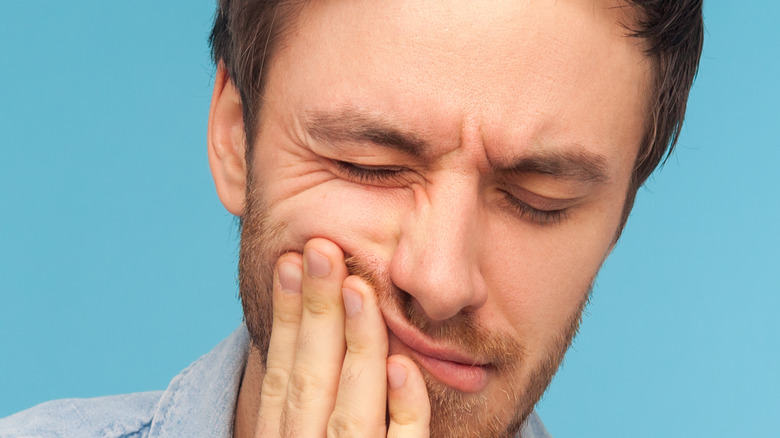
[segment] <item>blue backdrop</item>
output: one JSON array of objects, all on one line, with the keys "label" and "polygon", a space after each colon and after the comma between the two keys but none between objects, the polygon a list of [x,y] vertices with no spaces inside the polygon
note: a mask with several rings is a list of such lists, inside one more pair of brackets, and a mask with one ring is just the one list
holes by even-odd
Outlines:
[{"label": "blue backdrop", "polygon": [[[242,319],[236,295],[237,226],[216,197],[207,167],[205,133],[212,74],[206,41],[214,8],[212,0],[150,1],[0,1],[0,152],[0,417],[53,398],[94,396],[165,388],[170,378],[232,331]],[[709,1],[705,6],[707,36],[700,74],[691,94],[687,123],[675,155],[641,192],[624,237],[603,269],[580,335],[539,409],[550,431],[558,437],[602,436],[607,437],[773,436],[780,427],[780,354],[778,348],[780,297],[780,217],[779,150],[780,2],[756,0],[749,2]]]}]

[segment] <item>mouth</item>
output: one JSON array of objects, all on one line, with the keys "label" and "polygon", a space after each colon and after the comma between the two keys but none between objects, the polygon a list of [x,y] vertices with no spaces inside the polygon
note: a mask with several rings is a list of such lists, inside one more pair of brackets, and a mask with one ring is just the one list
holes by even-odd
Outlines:
[{"label": "mouth", "polygon": [[431,376],[441,383],[459,391],[469,393],[478,393],[486,388],[490,371],[494,368],[489,362],[482,360],[451,346],[444,345],[435,341],[396,316],[383,311],[383,315],[388,328],[390,354],[404,354],[412,359]]}]

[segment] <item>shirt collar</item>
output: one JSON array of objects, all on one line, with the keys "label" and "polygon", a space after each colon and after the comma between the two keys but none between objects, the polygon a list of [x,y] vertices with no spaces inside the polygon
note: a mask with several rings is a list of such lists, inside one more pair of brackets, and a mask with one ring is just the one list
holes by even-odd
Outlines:
[{"label": "shirt collar", "polygon": [[243,324],[207,354],[197,360],[173,379],[159,401],[150,430],[149,438],[210,436],[216,438],[232,438],[234,415],[238,393],[249,349],[249,336],[246,328]]}]

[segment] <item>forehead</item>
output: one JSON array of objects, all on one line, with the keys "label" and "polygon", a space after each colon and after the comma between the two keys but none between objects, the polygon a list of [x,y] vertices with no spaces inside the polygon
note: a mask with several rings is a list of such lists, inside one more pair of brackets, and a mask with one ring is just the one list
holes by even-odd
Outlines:
[{"label": "forehead", "polygon": [[622,23],[631,24],[630,9],[615,1],[554,0],[477,2],[466,0],[408,1],[354,1],[310,2],[302,11],[288,40],[272,60],[266,97],[297,111],[339,111],[349,107],[376,113],[437,143],[450,144],[462,136],[465,124],[476,128],[490,158],[500,160],[519,154],[522,148],[554,148],[574,144],[598,149],[601,154],[629,162],[636,152],[644,128],[651,67],[636,39],[628,37]]}]

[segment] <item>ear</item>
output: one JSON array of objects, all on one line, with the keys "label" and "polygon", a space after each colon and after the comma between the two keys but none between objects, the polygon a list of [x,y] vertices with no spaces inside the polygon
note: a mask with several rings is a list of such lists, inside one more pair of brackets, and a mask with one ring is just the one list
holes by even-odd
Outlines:
[{"label": "ear", "polygon": [[224,65],[220,64],[217,70],[210,108],[208,127],[208,155],[211,172],[215,183],[217,193],[222,203],[231,214],[238,216],[243,215],[246,192],[246,175],[247,169],[245,153],[246,149],[246,141],[244,129],[242,107],[240,96],[233,84]]}]

